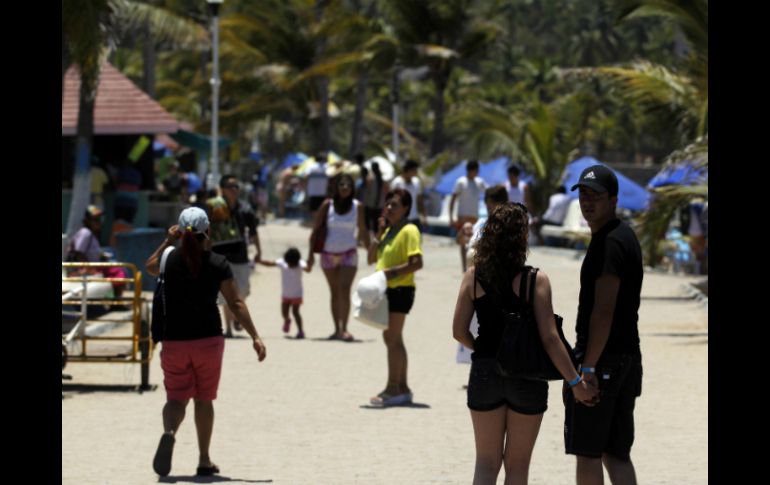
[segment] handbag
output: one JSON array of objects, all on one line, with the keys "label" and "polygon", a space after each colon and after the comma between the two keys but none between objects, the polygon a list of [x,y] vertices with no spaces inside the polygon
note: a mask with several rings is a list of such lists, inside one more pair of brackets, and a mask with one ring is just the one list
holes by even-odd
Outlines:
[{"label": "handbag", "polygon": [[324,214],[321,225],[312,233],[311,237],[313,238],[312,242],[311,247],[313,253],[319,253],[323,251],[325,244],[328,229],[327,224],[329,205],[333,202],[330,202],[326,207]]},{"label": "handbag", "polygon": [[174,249],[173,245],[165,249],[161,257],[160,270],[153,298],[151,329],[152,341],[156,344],[163,340],[166,328],[166,309],[165,286],[165,267],[168,256]]},{"label": "handbag", "polygon": [[[522,270],[519,293],[520,297],[525,296],[525,303],[518,311],[512,312],[502,306],[504,328],[496,356],[499,373],[504,376],[524,378],[538,380],[557,380],[564,379],[551,360],[544,348],[539,333],[533,307],[536,276],[538,269],[526,266]],[[573,350],[564,336],[562,328],[563,319],[560,315],[554,314],[557,332],[573,364],[577,369],[577,365]]]}]

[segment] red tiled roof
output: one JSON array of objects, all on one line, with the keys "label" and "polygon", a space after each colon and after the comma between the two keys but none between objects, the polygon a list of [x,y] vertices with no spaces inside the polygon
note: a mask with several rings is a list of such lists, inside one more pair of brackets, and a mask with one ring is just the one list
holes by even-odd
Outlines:
[{"label": "red tiled roof", "polygon": [[[101,71],[95,104],[94,123],[94,135],[174,133],[178,130],[179,122],[161,106],[135,85],[114,67],[105,62]],[[79,72],[73,65],[67,72],[65,77],[62,110],[62,136],[71,136],[76,134],[80,83]]]}]

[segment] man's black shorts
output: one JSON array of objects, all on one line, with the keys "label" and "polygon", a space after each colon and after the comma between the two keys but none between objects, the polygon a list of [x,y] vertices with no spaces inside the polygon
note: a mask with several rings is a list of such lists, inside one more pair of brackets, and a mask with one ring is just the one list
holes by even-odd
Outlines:
[{"label": "man's black shorts", "polygon": [[393,288],[387,288],[386,292],[389,308],[388,306],[389,312],[396,313],[401,313],[408,314],[413,305],[415,297],[415,286],[400,286]]},{"label": "man's black shorts", "polygon": [[566,453],[595,458],[600,458],[604,452],[622,460],[630,460],[630,452],[634,439],[634,421],[633,414],[636,397],[641,395],[643,370],[640,356],[631,354],[602,356],[596,367],[596,374],[600,384],[600,402],[592,408],[575,402],[572,391],[565,386],[563,392],[565,408],[565,419],[564,436]]},{"label": "man's black shorts", "polygon": [[505,404],[510,409],[521,414],[534,415],[543,413],[547,410],[548,385],[547,381],[541,381],[501,376],[497,371],[496,358],[479,358],[473,360],[470,372],[467,394],[467,405],[469,409],[476,411],[491,411]]}]

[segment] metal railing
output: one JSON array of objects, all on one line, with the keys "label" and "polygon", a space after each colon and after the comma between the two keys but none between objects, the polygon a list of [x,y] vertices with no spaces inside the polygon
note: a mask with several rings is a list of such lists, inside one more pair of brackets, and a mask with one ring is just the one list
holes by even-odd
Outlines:
[{"label": "metal railing", "polygon": [[[63,320],[62,341],[69,348],[79,344],[79,351],[68,351],[67,362],[108,363],[137,363],[141,365],[141,389],[149,388],[149,365],[153,351],[153,344],[150,334],[150,325],[149,298],[145,298],[142,293],[142,274],[134,264],[117,262],[63,262],[62,291],[62,306],[79,306],[79,310],[62,310],[62,317],[77,317],[76,324],[65,334],[65,326]],[[130,335],[89,335],[86,329],[90,326],[111,323],[116,326],[131,325]],[[114,343],[127,341],[131,344],[128,352],[122,347],[123,352],[109,353],[89,353],[89,343],[94,341]],[[110,315],[110,311],[100,318],[89,318],[89,308],[98,306],[111,307],[119,306],[130,308],[130,317],[116,318]],[[111,298],[96,293],[105,293],[105,286],[98,283],[122,283],[126,285],[124,293],[128,292],[131,297]],[[123,267],[131,271],[133,277],[106,277],[98,273],[101,268]],[[92,298],[88,298],[90,289]]]}]

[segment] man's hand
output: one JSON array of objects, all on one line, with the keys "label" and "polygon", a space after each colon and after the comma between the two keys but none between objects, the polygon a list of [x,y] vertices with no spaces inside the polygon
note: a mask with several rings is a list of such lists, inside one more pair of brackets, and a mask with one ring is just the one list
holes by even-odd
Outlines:
[{"label": "man's hand", "polygon": [[[599,384],[598,377],[593,373],[582,373],[581,375],[584,381],[592,387],[596,392],[590,402],[590,406],[599,403],[600,399]],[[589,405],[587,402],[583,404]]]}]

